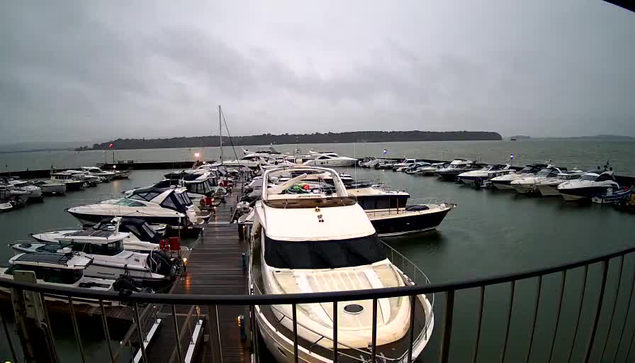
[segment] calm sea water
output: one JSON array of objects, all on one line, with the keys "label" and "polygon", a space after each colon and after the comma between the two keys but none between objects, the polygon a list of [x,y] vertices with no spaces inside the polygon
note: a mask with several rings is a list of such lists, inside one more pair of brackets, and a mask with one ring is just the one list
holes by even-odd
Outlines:
[{"label": "calm sea water", "polygon": [[[509,160],[510,154],[514,154],[514,165],[553,160],[554,164],[565,167],[594,168],[610,161],[617,173],[625,175],[635,175],[635,161],[632,156],[635,149],[635,141],[544,140],[513,141],[463,141],[334,144],[275,145],[279,151],[293,153],[296,148],[300,148],[304,151],[312,150],[330,150],[344,155],[360,157],[369,156],[382,156],[384,148],[388,150],[388,157],[409,157],[447,160],[459,157],[494,163],[505,163]],[[173,149],[94,151],[56,151],[13,153],[0,154],[0,171],[15,171],[28,169],[71,168],[116,160],[133,160],[139,162],[162,161],[179,161],[194,160],[194,153],[200,152],[202,158],[209,160],[219,158],[219,148],[181,148]],[[230,147],[224,147],[225,158],[234,158],[234,150]],[[235,155],[242,156],[242,150],[237,146]],[[258,147],[245,147],[252,150]]]},{"label": "calm sea water", "polygon": [[[632,246],[634,216],[597,205],[584,206],[566,203],[559,198],[535,198],[518,196],[513,193],[478,190],[425,177],[418,177],[387,171],[347,169],[359,179],[371,179],[383,182],[398,190],[408,190],[414,200],[433,197],[458,204],[436,232],[388,240],[390,244],[420,266],[434,283],[448,282],[522,271],[593,256]],[[516,142],[443,142],[421,143],[300,145],[305,150],[327,148],[346,155],[381,155],[383,148],[387,148],[390,155],[446,159],[457,157],[471,157],[493,162],[503,162],[512,151],[518,164],[553,159],[554,163],[565,166],[592,167],[610,159],[618,172],[635,176],[635,168],[629,157],[635,143],[574,141],[520,141]],[[131,187],[145,185],[158,180],[167,171],[134,171],[130,180],[117,181],[61,197],[46,198],[45,202],[0,215],[0,223],[5,243],[28,238],[29,233],[76,224],[75,220],[63,210],[69,207],[110,198]],[[574,338],[572,331],[577,313],[582,271],[576,270],[568,275],[560,331],[554,340],[553,332],[560,275],[544,278],[534,349],[530,361],[541,362],[546,360],[551,341],[557,342],[553,361],[564,362]],[[510,286],[502,285],[487,288],[479,362],[487,362],[500,360]],[[452,340],[452,362],[462,362],[471,360],[478,307],[478,290],[457,292]],[[523,361],[528,343],[536,284],[535,280],[517,282],[507,362]],[[581,326],[572,361],[578,361],[586,343],[588,329],[597,299],[599,266],[591,267]],[[100,152],[60,153],[5,154],[20,168],[42,166],[36,163],[29,164],[22,159],[35,154],[57,155],[71,166],[99,162]],[[195,149],[116,151],[116,158],[141,160],[185,160]],[[617,343],[616,335],[625,320],[626,294],[622,293],[619,298],[613,335],[606,352],[609,361],[613,361]],[[107,361],[100,334],[86,334],[84,342],[92,361]],[[53,325],[65,347],[63,353],[67,361],[78,360],[73,342],[72,332],[62,324]],[[435,337],[424,353],[425,360],[433,360],[437,351],[438,335],[441,330],[444,296],[437,294],[437,323]],[[614,263],[610,267],[607,301],[612,302],[615,297],[618,265]],[[623,289],[631,284],[635,263],[631,258],[625,260]],[[597,337],[603,342],[608,330],[608,315],[611,309],[604,309]],[[618,359],[623,360],[635,326],[631,317],[625,331],[626,346],[619,351]],[[9,248],[0,246],[0,263],[13,255]],[[204,149],[206,159],[217,157],[217,149]],[[8,357],[5,343],[0,342],[0,358]],[[296,145],[280,145],[280,151],[292,151]]]}]

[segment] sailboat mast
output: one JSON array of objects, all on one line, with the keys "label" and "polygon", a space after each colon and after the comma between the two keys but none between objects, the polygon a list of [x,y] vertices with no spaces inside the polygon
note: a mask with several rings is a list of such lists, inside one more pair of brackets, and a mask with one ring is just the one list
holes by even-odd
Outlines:
[{"label": "sailboat mast", "polygon": [[223,144],[222,127],[221,108],[220,104],[218,107],[219,122],[219,126],[220,150],[220,159],[221,165],[223,162]]}]

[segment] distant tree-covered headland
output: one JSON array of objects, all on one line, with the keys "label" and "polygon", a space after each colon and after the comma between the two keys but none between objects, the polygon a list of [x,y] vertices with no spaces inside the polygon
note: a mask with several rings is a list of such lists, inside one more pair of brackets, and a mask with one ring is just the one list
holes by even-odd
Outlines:
[{"label": "distant tree-covered headland", "polygon": [[[332,133],[294,134],[284,134],[278,135],[268,134],[245,136],[223,137],[223,145],[232,145],[239,146],[279,144],[307,144],[330,143],[357,143],[380,142],[429,141],[455,141],[478,140],[502,140],[502,136],[498,132],[475,131],[459,131],[437,132],[414,130],[416,131],[364,131]],[[92,147],[86,146],[81,147],[75,150],[100,150],[112,148],[119,149],[144,149],[167,148],[202,147],[212,147],[219,146],[219,136],[211,136],[198,137],[181,137],[158,139],[119,139],[93,145]]]}]

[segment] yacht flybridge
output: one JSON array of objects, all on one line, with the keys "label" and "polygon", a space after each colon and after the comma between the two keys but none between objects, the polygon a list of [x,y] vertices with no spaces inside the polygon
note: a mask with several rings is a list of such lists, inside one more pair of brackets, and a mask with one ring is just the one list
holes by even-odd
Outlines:
[{"label": "yacht flybridge", "polygon": [[[256,203],[251,234],[250,273],[250,287],[253,294],[282,294],[326,292],[406,286],[415,283],[386,257],[383,246],[364,211],[348,193],[338,174],[333,169],[300,166],[268,170],[264,173],[261,199]],[[408,297],[387,298],[378,300],[376,353],[386,362],[395,362],[407,359],[410,339],[408,332],[414,328],[413,359],[422,352],[432,333],[434,322],[431,300],[426,296],[418,295],[412,307]],[[333,303],[297,304],[298,362],[331,362],[333,355]],[[348,301],[337,304],[338,319],[335,323],[338,331],[338,349],[339,361],[368,362],[371,356],[373,308],[371,301]],[[266,345],[279,362],[294,362],[294,353],[292,307],[288,305],[255,306],[256,321]],[[332,188],[324,188],[305,182],[311,176],[319,178],[327,174],[332,180]],[[421,318],[410,328],[410,315],[413,309],[417,310],[415,316]]]}]

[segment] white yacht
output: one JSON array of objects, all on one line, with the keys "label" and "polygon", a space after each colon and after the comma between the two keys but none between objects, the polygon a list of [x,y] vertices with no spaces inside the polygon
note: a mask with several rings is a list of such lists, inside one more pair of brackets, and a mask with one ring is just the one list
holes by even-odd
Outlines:
[{"label": "white yacht", "polygon": [[620,189],[619,185],[615,180],[613,171],[607,171],[593,170],[582,175],[580,179],[568,181],[561,184],[557,187],[558,191],[566,201],[578,201],[589,200],[595,196],[604,194],[608,191],[616,191]]},{"label": "white yacht", "polygon": [[510,164],[505,165],[495,164],[493,165],[488,165],[478,170],[469,171],[462,173],[457,176],[457,179],[465,184],[470,185],[476,185],[481,186],[487,181],[493,178],[504,175],[508,174],[513,171]]},{"label": "white yacht", "polygon": [[75,191],[80,190],[84,188],[85,182],[83,174],[78,174],[72,171],[71,172],[65,171],[55,172],[51,173],[51,180],[59,182],[63,182],[66,186],[66,191]]},{"label": "white yacht", "polygon": [[103,201],[99,203],[69,208],[67,211],[85,225],[93,225],[101,221],[105,218],[111,218],[119,216],[134,217],[142,219],[150,223],[169,225],[174,228],[191,227],[201,227],[205,221],[197,215],[197,209],[189,198],[185,188],[154,189],[150,188],[136,191],[128,197]]},{"label": "white yacht", "polygon": [[105,171],[98,167],[91,166],[87,167],[85,166],[81,168],[82,171],[90,175],[103,178],[107,182],[112,181],[115,176],[115,172],[107,171]]},{"label": "white yacht", "polygon": [[509,173],[501,176],[495,177],[490,180],[493,187],[500,190],[514,190],[514,188],[510,185],[513,181],[521,179],[525,177],[531,177],[544,168],[548,166],[547,164],[529,164],[519,171]]},{"label": "white yacht", "polygon": [[26,192],[28,193],[28,199],[32,201],[42,201],[43,197],[42,196],[43,192],[41,188],[30,181],[11,179],[7,181],[8,185]]},{"label": "white yacht", "polygon": [[544,181],[556,179],[558,175],[564,171],[552,165],[549,165],[545,168],[544,168],[534,175],[525,176],[525,177],[512,181],[510,185],[517,193],[524,194],[534,194],[538,192],[537,185]]},{"label": "white yacht", "polygon": [[537,183],[536,186],[539,193],[543,196],[560,196],[557,187],[561,184],[567,181],[572,180],[579,179],[584,173],[583,171],[577,169],[569,171],[563,171],[554,178],[548,178]]},{"label": "white yacht", "polygon": [[164,239],[162,233],[165,233],[165,225],[158,225],[152,226],[142,219],[127,217],[106,218],[99,223],[84,229],[71,228],[51,230],[30,235],[38,242],[56,244],[73,238],[77,236],[98,236],[104,238],[110,238],[120,232],[126,232],[130,234],[123,240],[124,250],[147,253],[160,248],[160,242]]},{"label": "white yacht", "polygon": [[[415,283],[387,259],[384,248],[366,214],[353,198],[349,197],[341,180],[333,169],[304,167],[272,169],[265,173],[261,200],[256,202],[251,237],[250,270],[250,286],[254,294],[282,294],[327,292],[407,286]],[[417,310],[415,317],[421,318],[414,325],[414,342],[412,355],[415,360],[423,350],[432,334],[434,322],[432,306],[428,296],[418,295],[412,308],[408,297],[378,299],[376,355],[384,360],[405,361],[409,347],[410,315],[413,309]],[[333,303],[297,304],[298,362],[332,362]],[[373,310],[371,300],[342,302],[337,305],[338,352],[341,361],[353,357],[361,362],[370,360]],[[294,362],[293,328],[291,305],[273,305],[269,306],[255,306],[255,315],[259,330],[269,350],[278,362]],[[334,183],[334,190],[306,187],[303,181],[310,175],[319,175],[329,173]],[[275,184],[277,177],[290,174],[294,176],[283,183]]]},{"label": "white yacht", "polygon": [[213,173],[206,169],[199,169],[187,170],[171,172],[164,175],[165,179],[149,186],[127,190],[122,193],[130,197],[133,193],[148,189],[165,189],[177,186],[186,188],[189,197],[196,206],[201,199],[215,194],[218,188],[214,186],[216,177]]},{"label": "white yacht", "polygon": [[465,172],[475,170],[480,167],[471,160],[461,159],[455,159],[446,167],[441,168],[436,171],[436,175],[442,180],[451,181],[457,180],[458,175]]},{"label": "white yacht", "polygon": [[161,284],[169,282],[176,276],[180,266],[180,262],[171,258],[161,251],[156,250],[149,253],[141,253],[124,250],[124,241],[131,233],[121,232],[110,233],[107,231],[105,236],[90,230],[84,230],[59,238],[58,244],[42,243],[18,243],[10,245],[14,250],[25,253],[48,253],[65,255],[72,252],[92,259],[92,263],[84,271],[85,276],[113,279],[125,275],[143,284]]},{"label": "white yacht", "polygon": [[432,163],[431,165],[417,168],[415,174],[425,176],[434,176],[438,170],[444,167],[445,163]]},{"label": "white yacht", "polygon": [[[39,284],[62,287],[75,288],[79,290],[102,291],[115,291],[114,285],[115,279],[98,278],[90,277],[84,275],[85,270],[91,265],[92,259],[87,257],[74,254],[68,254],[64,255],[47,253],[22,253],[15,256],[10,259],[8,268],[0,268],[0,279],[13,280],[18,271],[31,271],[35,273],[36,281]],[[81,298],[74,298],[73,303],[78,305],[85,304],[100,306],[96,300]],[[59,301],[65,303],[69,301],[67,296],[59,296],[50,294],[46,294],[44,298],[48,301]],[[104,301],[104,306],[119,305],[119,303],[108,301]],[[4,288],[0,288],[0,292],[10,294],[10,289]]]},{"label": "white yacht", "polygon": [[343,167],[354,166],[357,161],[357,159],[339,155],[333,152],[329,152],[321,153],[310,152],[314,159],[306,161],[304,165],[314,166],[337,167]]},{"label": "white yacht", "polygon": [[417,160],[415,159],[410,159],[406,158],[400,162],[392,164],[392,169],[393,171],[397,171],[399,169],[404,167],[408,167],[417,163]]},{"label": "white yacht", "polygon": [[60,181],[52,180],[42,180],[35,183],[35,184],[40,187],[43,195],[62,195],[66,193],[66,184]]}]

